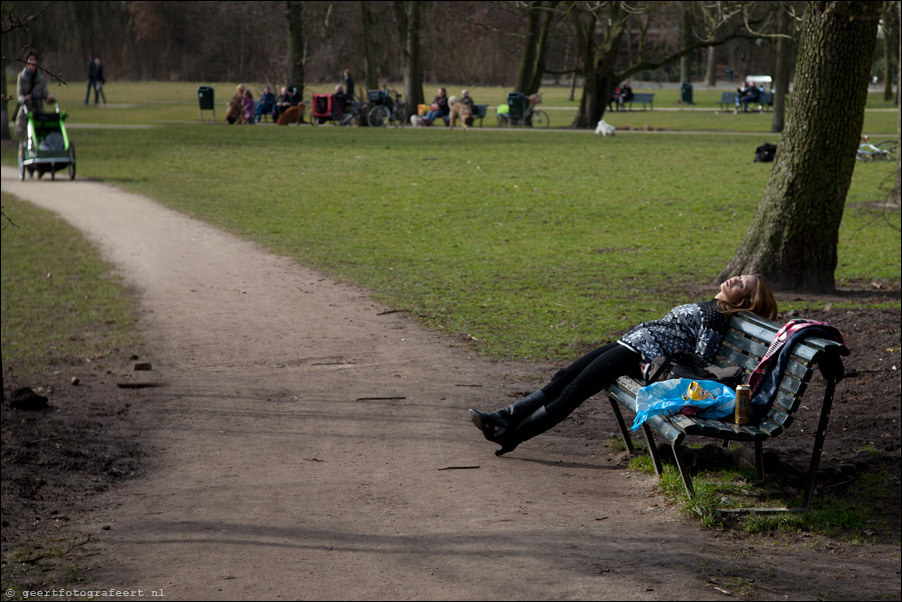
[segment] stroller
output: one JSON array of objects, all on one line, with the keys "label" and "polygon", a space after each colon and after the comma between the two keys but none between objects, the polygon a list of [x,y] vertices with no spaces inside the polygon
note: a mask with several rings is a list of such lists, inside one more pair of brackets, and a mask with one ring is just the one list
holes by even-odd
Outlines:
[{"label": "stroller", "polygon": [[356,103],[352,99],[348,99],[342,107],[339,99],[333,94],[314,94],[311,123],[315,126],[330,120],[339,125],[350,125],[357,111]]},{"label": "stroller", "polygon": [[30,111],[24,106],[20,108],[27,113],[27,137],[18,146],[18,172],[20,180],[24,180],[26,171],[33,178],[36,170],[40,179],[48,170],[54,180],[57,171],[67,167],[70,179],[75,180],[76,162],[74,146],[69,139],[64,122],[69,115],[65,112],[60,112],[58,104],[55,104],[56,113],[37,113]]}]

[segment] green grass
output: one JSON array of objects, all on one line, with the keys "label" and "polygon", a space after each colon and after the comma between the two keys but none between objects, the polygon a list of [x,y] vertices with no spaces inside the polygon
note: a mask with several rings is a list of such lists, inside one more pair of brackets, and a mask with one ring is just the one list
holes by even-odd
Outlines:
[{"label": "green grass", "polygon": [[2,348],[4,369],[24,377],[103,357],[116,350],[135,344],[139,337],[134,330],[134,300],[123,288],[118,278],[110,274],[110,268],[82,238],[78,232],[57,217],[2,193],[3,212],[13,220],[15,227],[4,219],[0,242],[2,248]]},{"label": "green grass", "polygon": [[[826,494],[815,497],[809,510],[802,512],[776,513],[753,513],[731,517],[729,527],[752,534],[781,532],[788,533],[806,532],[842,538],[851,543],[863,543],[886,538],[891,532],[885,520],[885,508],[893,498],[899,498],[899,483],[884,470],[874,469],[860,475],[855,483],[844,492]],[[720,509],[767,507],[799,508],[802,502],[802,492],[791,498],[781,495],[779,485],[769,478],[758,484],[754,469],[736,468],[702,472],[692,478],[694,496],[689,499],[677,468],[672,464],[665,464],[659,483],[660,489],[679,504],[682,515],[694,517],[703,527],[719,529],[728,527],[728,523]],[[654,471],[650,455],[641,452],[630,460],[629,469],[651,475]]]},{"label": "green grass", "polygon": [[[422,316],[426,324],[473,338],[489,355],[532,359],[572,357],[576,350],[608,339],[638,321],[659,317],[674,305],[691,298],[699,284],[709,282],[730,259],[751,220],[771,167],[751,161],[758,138],[700,134],[626,135],[605,139],[587,132],[473,131],[312,127],[262,127],[180,124],[141,130],[71,129],[78,152],[78,174],[144,193],[173,208],[263,243],[274,251],[363,286],[394,307]],[[886,164],[859,164],[856,171],[840,236],[838,282],[877,280],[898,287],[900,274],[899,213],[885,214],[870,203],[882,199],[894,166]],[[3,161],[13,162],[12,149],[6,148]]]}]

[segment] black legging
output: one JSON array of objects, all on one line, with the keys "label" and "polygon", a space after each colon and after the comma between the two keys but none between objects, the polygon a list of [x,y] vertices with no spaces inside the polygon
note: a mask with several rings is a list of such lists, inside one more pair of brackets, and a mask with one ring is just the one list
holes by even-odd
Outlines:
[{"label": "black legging", "polygon": [[639,365],[641,360],[640,354],[616,342],[602,346],[584,355],[569,366],[556,373],[549,384],[542,388],[546,400],[552,400],[544,405],[547,412],[555,424],[561,421],[586,400],[611,384],[617,377],[624,376],[640,377]]}]

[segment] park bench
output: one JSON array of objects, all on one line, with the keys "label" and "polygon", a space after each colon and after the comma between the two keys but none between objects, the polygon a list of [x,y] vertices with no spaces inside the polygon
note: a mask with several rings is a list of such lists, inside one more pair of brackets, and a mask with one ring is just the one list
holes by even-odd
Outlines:
[{"label": "park bench", "polygon": [[[773,106],[774,94],[773,92],[761,92],[757,101],[750,106],[760,106],[762,111],[766,111]],[[737,94],[736,92],[723,92],[721,98],[718,102],[719,106],[723,110],[733,109],[737,107],[735,101]]]},{"label": "park bench", "polygon": [[735,100],[737,93],[735,92],[723,92],[721,98],[718,102],[721,109],[725,111],[729,109],[735,108]]},{"label": "park bench", "polygon": [[477,118],[480,121],[479,125],[481,128],[483,124],[483,120],[485,117],[487,112],[488,106],[487,104],[482,104],[480,105],[474,105],[474,112],[473,116],[474,122]]},{"label": "park bench", "polygon": [[624,105],[630,105],[630,110],[632,110],[632,105],[635,103],[641,104],[644,110],[647,108],[653,110],[654,93],[634,93],[632,99],[624,101]]},{"label": "park bench", "polygon": [[[778,392],[770,409],[757,424],[737,425],[728,418],[723,421],[704,419],[678,414],[671,416],[653,416],[643,423],[642,428],[656,473],[660,477],[662,472],[661,458],[655,443],[655,433],[671,446],[676,464],[689,498],[694,497],[691,477],[680,453],[682,443],[687,436],[709,437],[722,440],[725,447],[731,441],[754,442],[756,468],[759,480],[764,478],[762,443],[784,432],[791,423],[816,365],[827,383],[807,475],[802,509],[807,509],[811,501],[836,385],[845,376],[841,357],[850,354],[845,345],[826,339],[810,337],[793,346],[791,358],[784,369]],[[746,379],[760,361],[781,325],[747,312],[731,316],[728,332],[714,362],[721,367],[737,366],[742,368]],[[642,384],[628,377],[620,377],[606,389],[627,450],[634,454],[634,448],[618,405],[636,413],[636,395]]]}]

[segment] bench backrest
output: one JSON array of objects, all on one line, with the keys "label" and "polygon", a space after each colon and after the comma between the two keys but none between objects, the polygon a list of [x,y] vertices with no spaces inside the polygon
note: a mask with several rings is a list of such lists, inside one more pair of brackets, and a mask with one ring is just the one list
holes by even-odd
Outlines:
[{"label": "bench backrest", "polygon": [[633,95],[633,98],[628,102],[649,103],[653,101],[655,95],[652,93],[638,93]]},{"label": "bench backrest", "polygon": [[[826,378],[838,381],[843,378],[843,367],[839,356],[849,354],[848,350],[841,344],[825,339],[811,337],[795,345],[779,386],[779,390],[767,415],[758,427],[776,434],[792,423],[792,414],[800,406],[800,398],[804,393],[816,365],[820,365],[821,371]],[[731,318],[728,332],[715,360],[721,366],[738,366],[744,369],[746,378],[760,362],[777,332],[782,325],[748,313],[739,313]]]},{"label": "bench backrest", "polygon": [[737,92],[722,92],[722,96],[720,101],[721,103],[734,102],[737,95]]}]

